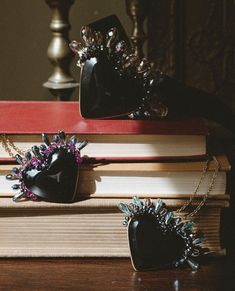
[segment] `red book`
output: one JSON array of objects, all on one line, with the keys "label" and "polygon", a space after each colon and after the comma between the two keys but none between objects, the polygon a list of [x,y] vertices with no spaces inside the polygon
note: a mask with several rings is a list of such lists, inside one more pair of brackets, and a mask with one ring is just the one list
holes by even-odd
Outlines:
[{"label": "red book", "polygon": [[[162,158],[189,158],[206,156],[206,141],[207,129],[203,121],[199,119],[175,120],[119,120],[108,120],[86,119],[81,117],[79,109],[79,102],[64,102],[22,101],[0,101],[0,135],[5,134],[14,145],[25,151],[35,144],[40,144],[40,137],[41,133],[56,134],[59,130],[63,130],[69,135],[77,135],[80,140],[87,139],[89,143],[87,147],[83,150],[83,154],[96,158],[117,159],[147,159],[152,160]],[[11,160],[1,141],[0,148],[0,159],[6,161]]]}]

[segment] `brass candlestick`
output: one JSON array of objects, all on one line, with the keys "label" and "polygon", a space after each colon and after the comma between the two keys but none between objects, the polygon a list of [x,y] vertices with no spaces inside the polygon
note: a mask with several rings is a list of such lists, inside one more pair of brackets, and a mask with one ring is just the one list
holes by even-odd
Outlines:
[{"label": "brass candlestick", "polygon": [[146,17],[148,13],[149,1],[150,0],[126,0],[126,9],[127,13],[131,19],[131,20],[133,24],[133,28],[131,38],[133,45],[134,49],[134,53],[140,57],[141,59],[144,55],[143,50],[143,45],[147,37],[144,31],[143,24]]},{"label": "brass candlestick", "polygon": [[68,19],[69,10],[71,6],[74,2],[74,0],[46,0],[46,2],[52,11],[52,19],[50,24],[50,28],[52,32],[52,39],[49,45],[47,53],[49,59],[53,66],[53,72],[48,81],[43,84],[44,87],[48,88],[55,97],[59,100],[69,100],[70,96],[73,91],[78,85],[73,78],[70,73],[70,65],[73,56],[69,48],[69,42],[70,42],[68,34],[69,33],[70,25]]}]

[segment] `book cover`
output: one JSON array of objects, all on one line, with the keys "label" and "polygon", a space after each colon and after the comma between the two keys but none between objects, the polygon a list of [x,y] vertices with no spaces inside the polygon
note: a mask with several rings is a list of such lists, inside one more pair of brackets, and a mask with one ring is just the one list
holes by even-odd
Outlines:
[{"label": "book cover", "polygon": [[53,134],[58,132],[58,130],[63,130],[68,134],[122,134],[128,135],[137,134],[179,135],[207,135],[207,129],[204,123],[201,119],[161,120],[125,120],[121,119],[115,120],[108,120],[86,119],[82,118],[79,111],[79,102],[64,102],[60,101],[56,102],[50,101],[0,101],[0,133],[11,134],[40,134],[44,132]]},{"label": "book cover", "polygon": [[[79,112],[79,102],[47,102],[1,101],[0,106],[1,115],[0,118],[0,162],[13,162],[3,143],[7,141],[3,137],[4,133],[11,143],[23,151],[30,149],[34,144],[39,145],[41,141],[40,133],[56,134],[59,130],[63,130],[69,135],[77,135],[79,140],[88,140],[88,146],[84,149],[83,154],[94,158],[114,160],[123,159],[136,160],[140,160],[144,159],[149,160],[165,159],[173,157],[179,159],[196,158],[200,159],[205,158],[206,152],[206,143],[207,129],[204,123],[201,119],[173,120],[104,120],[86,119],[82,118]],[[13,154],[17,153],[12,149]]]}]

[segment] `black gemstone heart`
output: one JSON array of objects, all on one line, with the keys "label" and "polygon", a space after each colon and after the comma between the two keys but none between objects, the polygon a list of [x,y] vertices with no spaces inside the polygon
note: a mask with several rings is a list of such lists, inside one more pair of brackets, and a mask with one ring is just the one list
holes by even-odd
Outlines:
[{"label": "black gemstone heart", "polygon": [[138,80],[127,76],[120,77],[107,59],[103,58],[91,58],[93,59],[87,60],[83,68],[81,76],[80,105],[82,116],[86,118],[104,118],[122,115],[130,112],[137,108],[142,94],[142,88]]},{"label": "black gemstone heart", "polygon": [[186,246],[185,245],[185,241],[173,230],[167,229],[165,233],[164,233],[162,228],[161,228],[158,220],[152,215],[147,214],[143,214],[135,217],[130,221],[128,228],[129,245],[130,247],[132,261],[133,265],[136,270],[141,271],[153,269],[159,269],[164,268],[173,267],[174,263],[181,258]]},{"label": "black gemstone heart", "polygon": [[22,178],[26,187],[36,195],[40,197],[45,200],[55,202],[73,202],[75,198],[77,182],[78,182],[78,165],[75,156],[70,152],[64,149],[59,149],[54,153],[52,154],[48,162],[48,166],[44,169],[42,171],[35,168],[32,168],[25,172]]}]

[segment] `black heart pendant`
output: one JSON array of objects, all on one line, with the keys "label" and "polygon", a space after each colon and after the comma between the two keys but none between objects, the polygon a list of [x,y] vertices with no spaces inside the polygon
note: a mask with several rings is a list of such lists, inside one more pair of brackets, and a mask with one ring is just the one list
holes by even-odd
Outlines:
[{"label": "black heart pendant", "polygon": [[133,202],[128,205],[120,202],[119,207],[126,215],[123,224],[128,227],[128,235],[131,258],[133,266],[136,271],[142,271],[176,267],[182,265],[186,262],[195,270],[199,268],[199,264],[192,259],[200,254],[202,250],[199,245],[204,239],[201,237],[195,237],[192,231],[193,224],[192,221],[182,222],[180,217],[174,217],[173,213],[169,211],[161,199],[158,199],[155,205],[150,199],[146,199],[143,203],[138,197],[134,197]]},{"label": "black heart pendant", "polygon": [[48,201],[59,202],[70,202],[74,201],[76,192],[76,188],[78,179],[78,164],[75,157],[72,153],[68,153],[65,149],[61,148],[54,152],[48,161],[48,165],[44,169],[38,170],[33,168],[26,170],[22,178],[26,187],[33,193],[37,196],[43,199]]},{"label": "black heart pendant", "polygon": [[86,62],[82,69],[80,84],[82,84],[80,92],[80,108],[82,116],[86,118],[108,118],[123,115],[129,113],[138,107],[142,94],[142,88],[138,80],[127,76],[119,76],[107,58],[103,57],[104,58],[92,58]]},{"label": "black heart pendant", "polygon": [[42,136],[45,143],[40,146],[40,148],[36,147],[37,146],[32,147],[33,156],[30,152],[25,152],[25,161],[21,156],[17,155],[16,160],[23,166],[19,169],[15,168],[12,169],[12,174],[6,176],[11,179],[18,178],[22,184],[17,184],[12,187],[15,189],[20,189],[20,193],[14,196],[13,200],[16,201],[23,197],[33,200],[37,200],[39,198],[48,201],[55,202],[68,203],[73,202],[76,198],[76,192],[79,174],[79,165],[82,161],[80,155],[80,151],[88,142],[83,142],[76,148],[77,139],[73,136],[67,143],[65,134],[61,131],[59,134],[54,136],[54,141],[52,144],[44,133]]},{"label": "black heart pendant", "polygon": [[131,256],[133,265],[136,270],[143,270],[163,268],[172,266],[172,262],[176,262],[180,259],[185,248],[185,243],[183,239],[173,231],[165,232],[164,234],[161,228],[158,224],[154,216],[146,214],[133,218],[130,222],[128,228],[128,233]]}]

